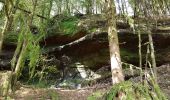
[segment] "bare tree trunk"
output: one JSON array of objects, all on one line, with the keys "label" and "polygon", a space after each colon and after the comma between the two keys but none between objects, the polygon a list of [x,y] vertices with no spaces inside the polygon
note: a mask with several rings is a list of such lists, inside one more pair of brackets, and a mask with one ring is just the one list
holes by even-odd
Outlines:
[{"label": "bare tree trunk", "polygon": [[86,6],[87,4],[86,9],[86,14],[92,14],[92,2],[93,4],[92,0],[87,0],[87,2]]},{"label": "bare tree trunk", "polygon": [[[4,17],[6,18],[4,27],[1,33],[0,34],[0,54],[2,50],[3,41],[4,37],[4,35],[8,30],[11,30],[13,21],[13,15],[15,14],[16,10],[14,7],[13,2],[6,0],[7,1],[3,1],[4,5],[5,13],[6,16]],[[19,1],[19,0],[16,0],[15,5],[17,8]]]},{"label": "bare tree trunk", "polygon": [[95,6],[95,14],[99,13],[98,12],[98,5],[97,0],[95,0],[94,4]]},{"label": "bare tree trunk", "polygon": [[116,12],[115,3],[114,5],[113,0],[106,0],[106,5],[107,9],[106,10],[106,14],[108,21],[108,37],[109,41],[110,55],[111,64],[112,78],[112,82],[113,84],[120,83],[122,81],[124,81],[124,76],[122,72],[122,68],[121,63],[120,54],[119,50],[118,37],[116,29],[116,19],[114,18],[116,18],[115,14],[116,16]]},{"label": "bare tree trunk", "polygon": [[62,0],[59,0],[58,4],[57,2],[58,8],[57,6],[58,9],[57,14],[61,14],[62,10]]},{"label": "bare tree trunk", "polygon": [[34,17],[37,4],[37,0],[34,0],[33,3],[33,8],[30,18],[29,25],[31,26],[33,22]]},{"label": "bare tree trunk", "polygon": [[9,23],[8,18],[6,18],[5,24],[3,30],[0,34],[0,54],[2,50],[3,41],[5,32],[6,32],[8,25],[8,21]]},{"label": "bare tree trunk", "polygon": [[157,81],[157,74],[156,65],[155,54],[154,47],[153,43],[152,34],[150,31],[148,34],[150,47],[151,54],[151,58],[152,64],[154,75],[155,80]]},{"label": "bare tree trunk", "polygon": [[141,32],[138,32],[138,47],[139,61],[139,67],[141,68],[140,71],[140,79],[142,83],[142,49],[141,42],[142,44],[141,36]]}]

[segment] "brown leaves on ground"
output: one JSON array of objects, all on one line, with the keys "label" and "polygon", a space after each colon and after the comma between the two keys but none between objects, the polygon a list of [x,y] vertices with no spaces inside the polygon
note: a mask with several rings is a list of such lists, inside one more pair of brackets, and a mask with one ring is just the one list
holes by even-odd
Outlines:
[{"label": "brown leaves on ground", "polygon": [[107,90],[108,88],[109,90],[110,85],[102,84],[97,84],[91,87],[86,87],[86,88],[70,90],[66,89],[42,89],[27,87],[22,87],[14,93],[11,97],[15,99],[13,100],[87,100],[88,96],[89,96],[94,92],[99,91],[103,93],[104,94]]}]

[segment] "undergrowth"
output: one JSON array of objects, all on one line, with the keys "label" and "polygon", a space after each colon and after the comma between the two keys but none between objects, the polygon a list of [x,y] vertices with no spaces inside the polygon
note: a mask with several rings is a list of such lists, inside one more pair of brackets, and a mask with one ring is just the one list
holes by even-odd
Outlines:
[{"label": "undergrowth", "polygon": [[117,100],[121,99],[119,97],[120,94],[124,94],[122,95],[121,96],[122,100],[168,100],[166,96],[163,93],[159,87],[159,86],[155,81],[154,83],[154,79],[151,79],[149,82],[145,80],[141,83],[136,83],[129,81],[125,81],[118,84],[115,84],[110,90],[105,93],[102,93],[98,91],[91,94],[87,99],[88,100]]},{"label": "undergrowth", "polygon": [[78,20],[79,19],[73,16],[60,16],[55,18],[54,17],[51,21],[50,20],[48,25],[47,27],[47,31],[48,29],[47,34],[48,32],[47,37],[49,36],[53,36],[57,34],[64,35],[74,35],[74,32],[75,34],[78,30],[77,24]]},{"label": "undergrowth", "polygon": [[6,34],[4,38],[4,42],[7,44],[11,44],[16,45],[17,43],[18,35],[14,33],[9,32],[9,33]]},{"label": "undergrowth", "polygon": [[77,29],[77,20],[79,20],[75,17],[71,17],[63,20],[59,23],[60,29],[60,31],[64,33],[66,35],[74,35],[72,34],[76,33]]},{"label": "undergrowth", "polygon": [[115,85],[111,88],[109,92],[104,95],[103,98],[106,100],[115,100],[120,92],[124,93],[125,95],[123,96],[123,100],[168,100],[162,92],[159,87],[157,83],[154,82],[154,80],[150,80],[150,82],[149,83],[145,81],[142,83],[135,83],[128,81],[123,82]]}]

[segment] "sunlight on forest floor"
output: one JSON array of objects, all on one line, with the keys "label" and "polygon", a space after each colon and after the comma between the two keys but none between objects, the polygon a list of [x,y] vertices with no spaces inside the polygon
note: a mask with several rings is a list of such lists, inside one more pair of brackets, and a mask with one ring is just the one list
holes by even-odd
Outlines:
[{"label": "sunlight on forest floor", "polygon": [[[54,88],[34,88],[30,86],[24,85],[19,88],[13,95],[10,96],[16,100],[87,100],[87,98],[92,98],[96,96],[96,94],[99,98],[111,88],[111,85],[109,84],[105,84],[99,83],[101,84],[95,84],[92,86],[86,87],[79,89],[72,89]],[[170,69],[168,63],[167,65],[163,65],[159,67],[158,68],[158,83],[159,83],[161,88],[166,95],[167,97],[169,93],[170,95]]]},{"label": "sunlight on forest floor", "polygon": [[109,85],[103,85],[99,84],[101,85],[96,85],[92,87],[90,87],[79,89],[70,90],[68,89],[44,89],[32,88],[22,87],[18,90],[16,91],[14,95],[11,96],[15,99],[14,100],[43,100],[45,99],[46,100],[87,100],[87,97],[91,95],[92,93],[93,95],[93,92],[99,91],[104,94],[110,87]]}]

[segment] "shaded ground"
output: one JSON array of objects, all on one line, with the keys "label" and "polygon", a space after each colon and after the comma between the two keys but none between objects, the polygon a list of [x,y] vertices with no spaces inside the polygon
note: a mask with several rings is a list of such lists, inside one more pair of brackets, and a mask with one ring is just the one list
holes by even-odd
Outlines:
[{"label": "shaded ground", "polygon": [[169,100],[170,100],[170,64],[165,64],[167,65],[163,65],[159,67],[157,71],[158,71],[158,82],[160,86],[160,87],[167,96]]},{"label": "shaded ground", "polygon": [[106,85],[102,84],[104,85],[99,84],[101,85],[96,85],[92,87],[88,87],[80,89],[73,90],[61,89],[40,89],[32,88],[22,87],[13,94],[12,97],[14,97],[14,100],[87,100],[87,97],[91,95],[93,92],[100,91],[100,93],[104,93],[109,89],[110,85]]},{"label": "shaded ground", "polygon": [[[111,85],[108,83],[101,83],[99,84],[94,84],[94,85],[90,87],[86,87],[79,89],[70,90],[66,89],[40,89],[36,88],[26,87],[23,86],[12,95],[13,98],[14,96],[14,100],[87,100],[87,98],[95,92],[100,92],[101,94],[101,95],[106,92],[106,91],[110,89]],[[159,83],[161,88],[163,91],[167,96],[170,100],[170,68],[170,64],[165,64],[167,65],[163,65],[159,67],[158,68],[158,83]]]}]

